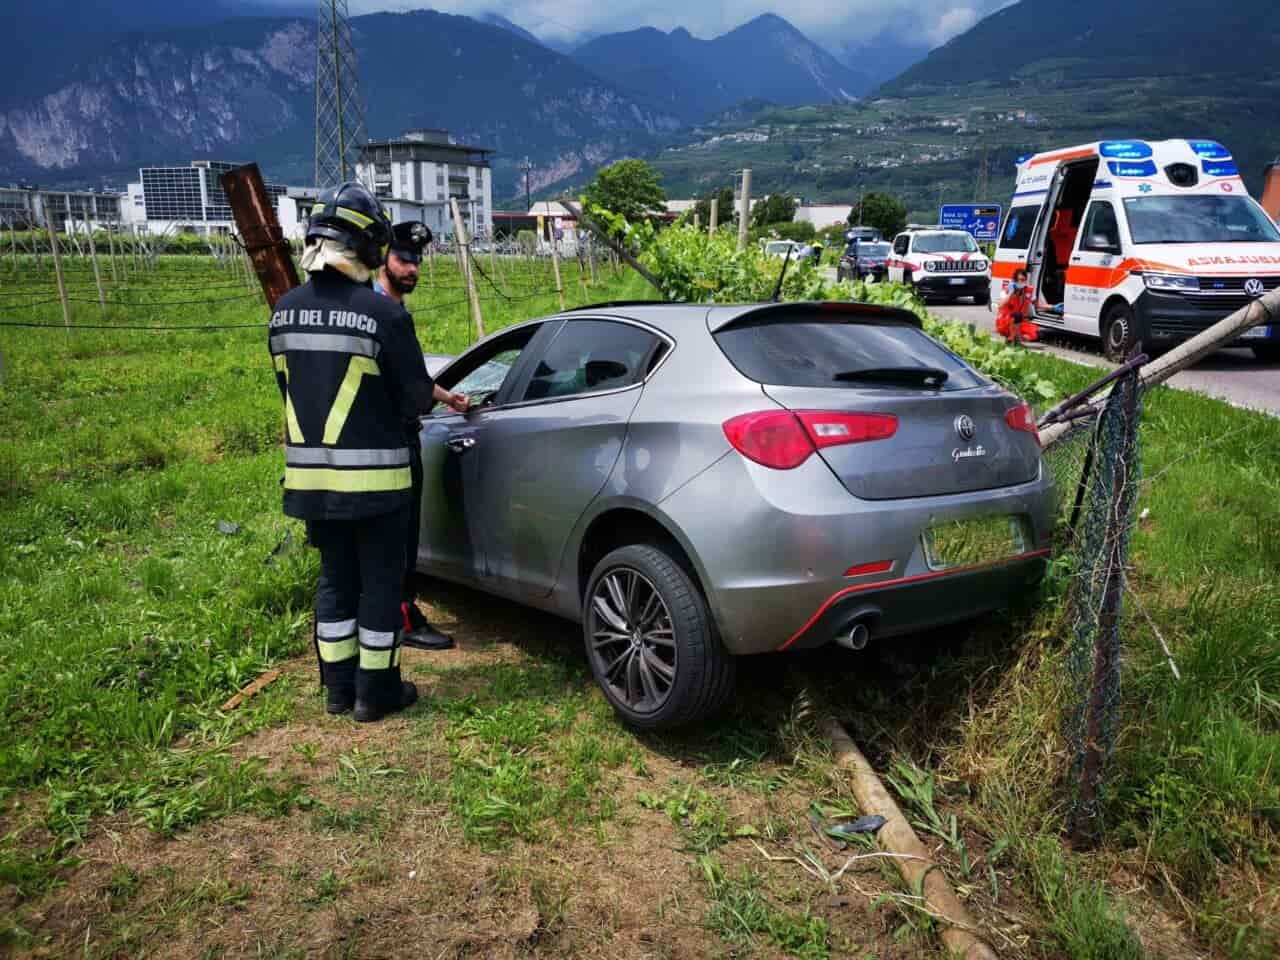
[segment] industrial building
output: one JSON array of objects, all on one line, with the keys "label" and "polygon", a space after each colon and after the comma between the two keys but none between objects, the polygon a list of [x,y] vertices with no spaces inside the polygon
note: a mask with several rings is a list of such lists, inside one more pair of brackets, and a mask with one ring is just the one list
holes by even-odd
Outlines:
[{"label": "industrial building", "polygon": [[[234,222],[229,205],[218,179],[221,174],[236,168],[240,164],[209,160],[194,160],[187,166],[161,166],[140,168],[140,182],[129,184],[124,210],[125,223],[135,223],[150,233],[188,232],[211,233],[225,233],[234,230]],[[283,185],[267,182],[265,186],[273,204],[278,207],[280,199],[289,195],[291,189]]]},{"label": "industrial building", "polygon": [[0,187],[0,226],[11,226],[18,229],[47,227],[50,217],[60,229],[66,229],[67,221],[102,223],[119,221],[122,217],[120,194],[89,191],[43,190],[33,186],[16,185],[9,187]]},{"label": "industrial building", "polygon": [[357,179],[371,185],[395,222],[412,219],[421,219],[439,236],[453,233],[449,199],[456,199],[470,235],[489,236],[493,230],[492,173],[489,160],[492,150],[457,143],[444,129],[412,129],[396,140],[371,140],[361,148],[357,166]]}]

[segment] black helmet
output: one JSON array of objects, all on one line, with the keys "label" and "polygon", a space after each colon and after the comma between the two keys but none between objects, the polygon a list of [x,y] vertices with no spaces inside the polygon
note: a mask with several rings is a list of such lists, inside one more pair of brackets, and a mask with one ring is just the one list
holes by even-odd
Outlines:
[{"label": "black helmet", "polygon": [[351,248],[362,263],[372,269],[383,263],[391,234],[391,225],[386,213],[368,188],[357,181],[348,181],[322,192],[308,222],[306,237],[308,242],[314,237],[333,239]]}]

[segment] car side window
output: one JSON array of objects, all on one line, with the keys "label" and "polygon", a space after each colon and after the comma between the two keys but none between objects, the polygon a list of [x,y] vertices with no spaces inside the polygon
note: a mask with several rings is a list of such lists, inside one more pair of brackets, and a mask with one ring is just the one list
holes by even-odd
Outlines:
[{"label": "car side window", "polygon": [[909,236],[905,235],[897,238],[894,243],[894,252],[899,255],[904,255],[908,252],[908,248],[910,240]]},{"label": "car side window", "polygon": [[[530,325],[498,338],[481,350],[465,356],[439,379],[440,385],[455,392],[465,394],[470,398],[474,410],[491,404],[511,374],[520,356],[539,329],[541,325]],[[432,412],[447,412],[447,405],[437,403]]]},{"label": "car side window", "polygon": [[1094,201],[1089,208],[1079,250],[1094,252],[1116,254],[1121,252],[1121,241],[1118,223],[1113,206],[1109,201]]},{"label": "car side window", "polygon": [[629,324],[600,320],[570,320],[548,348],[535,369],[522,399],[526,401],[559,398],[626,387],[641,381],[652,368],[655,356],[666,348],[666,342],[649,331]]}]

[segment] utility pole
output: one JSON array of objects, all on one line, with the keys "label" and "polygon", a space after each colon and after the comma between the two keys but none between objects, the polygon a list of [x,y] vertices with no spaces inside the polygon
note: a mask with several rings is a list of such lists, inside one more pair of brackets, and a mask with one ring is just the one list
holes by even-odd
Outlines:
[{"label": "utility pole", "polygon": [[531,208],[530,174],[532,167],[527,154],[520,169],[524,171],[525,179],[526,205],[525,208],[526,214]]},{"label": "utility pole", "polygon": [[357,159],[367,140],[363,107],[359,91],[356,58],[348,16],[348,0],[319,0],[317,43],[315,154],[315,186],[324,187],[354,178]]},{"label": "utility pole", "polygon": [[745,167],[742,172],[742,183],[739,216],[738,250],[745,250],[747,246],[749,224],[751,208],[750,204],[751,190],[751,167]]}]

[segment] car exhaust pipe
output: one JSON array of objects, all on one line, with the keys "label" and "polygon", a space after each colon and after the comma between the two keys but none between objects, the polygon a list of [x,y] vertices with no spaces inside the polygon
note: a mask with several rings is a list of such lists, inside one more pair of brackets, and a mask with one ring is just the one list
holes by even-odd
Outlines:
[{"label": "car exhaust pipe", "polygon": [[864,622],[855,622],[846,634],[837,637],[837,644],[853,651],[860,651],[866,647],[870,639],[870,631]]}]

